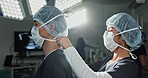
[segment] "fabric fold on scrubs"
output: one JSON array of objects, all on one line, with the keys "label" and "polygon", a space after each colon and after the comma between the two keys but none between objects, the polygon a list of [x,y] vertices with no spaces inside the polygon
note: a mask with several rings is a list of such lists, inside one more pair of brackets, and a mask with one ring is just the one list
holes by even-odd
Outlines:
[{"label": "fabric fold on scrubs", "polygon": [[64,54],[65,54],[67,59],[73,70],[77,76],[79,78],[113,78],[106,72],[95,72],[91,69],[89,68],[87,64],[83,61],[81,57],[78,53],[77,51],[74,47],[70,47],[66,49],[65,50]]}]

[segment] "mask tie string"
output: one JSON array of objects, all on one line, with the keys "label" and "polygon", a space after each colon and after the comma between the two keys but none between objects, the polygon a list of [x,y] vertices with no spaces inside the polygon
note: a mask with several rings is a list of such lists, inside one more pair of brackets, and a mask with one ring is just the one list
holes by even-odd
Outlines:
[{"label": "mask tie string", "polygon": [[134,54],[130,52],[131,53],[129,53],[132,58],[132,59],[136,60],[137,58],[138,57]]},{"label": "mask tie string", "polygon": [[47,24],[48,23],[61,16],[64,16],[64,14],[60,14],[52,18],[40,26],[38,27],[40,28]]}]

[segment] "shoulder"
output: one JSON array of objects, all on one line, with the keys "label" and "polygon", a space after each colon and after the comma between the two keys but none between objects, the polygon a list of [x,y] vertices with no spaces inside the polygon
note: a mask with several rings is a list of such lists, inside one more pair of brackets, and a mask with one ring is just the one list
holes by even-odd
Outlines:
[{"label": "shoulder", "polygon": [[[106,71],[114,78],[136,78],[135,73],[136,75],[138,70],[136,64],[137,63],[133,62],[135,61],[130,58],[125,58],[118,61],[119,62],[113,63],[115,64],[111,66],[114,68],[110,68],[109,70]],[[118,77],[121,76],[122,75],[122,77]]]},{"label": "shoulder", "polygon": [[135,61],[129,57],[122,59],[117,62],[117,65],[120,66],[121,69],[131,68],[129,69],[134,68],[136,69],[137,67]]},{"label": "shoulder", "polygon": [[61,58],[65,57],[64,52],[63,50],[57,50],[51,53],[51,54],[47,56],[47,59],[54,59]]},{"label": "shoulder", "polygon": [[47,57],[44,61],[45,61],[45,63],[49,64],[60,65],[58,66],[66,65],[68,62],[65,55],[64,56],[64,51],[62,50],[57,50],[55,51],[48,56]]}]

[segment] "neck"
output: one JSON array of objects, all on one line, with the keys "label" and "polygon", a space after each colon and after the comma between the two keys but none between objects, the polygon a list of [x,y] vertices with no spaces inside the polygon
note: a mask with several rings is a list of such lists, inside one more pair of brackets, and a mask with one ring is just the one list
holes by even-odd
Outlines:
[{"label": "neck", "polygon": [[129,57],[130,57],[129,52],[128,51],[124,49],[119,47],[119,48],[116,49],[114,53],[113,58],[112,57],[111,61],[117,61],[124,58]]},{"label": "neck", "polygon": [[54,42],[45,41],[43,47],[44,53],[46,57],[47,55],[55,50],[60,49],[60,46],[56,45],[58,44]]}]

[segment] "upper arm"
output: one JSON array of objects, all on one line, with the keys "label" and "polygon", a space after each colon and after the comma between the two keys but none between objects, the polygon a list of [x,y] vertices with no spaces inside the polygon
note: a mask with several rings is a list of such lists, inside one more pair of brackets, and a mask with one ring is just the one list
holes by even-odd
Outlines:
[{"label": "upper arm", "polygon": [[144,55],[140,55],[139,58],[141,64],[144,65],[146,64],[144,63],[148,62],[146,60],[146,56]]},{"label": "upper arm", "polygon": [[145,55],[141,55],[137,57],[139,57],[139,60],[141,64],[143,69],[147,71],[148,69],[148,63],[146,59],[146,56]]}]

